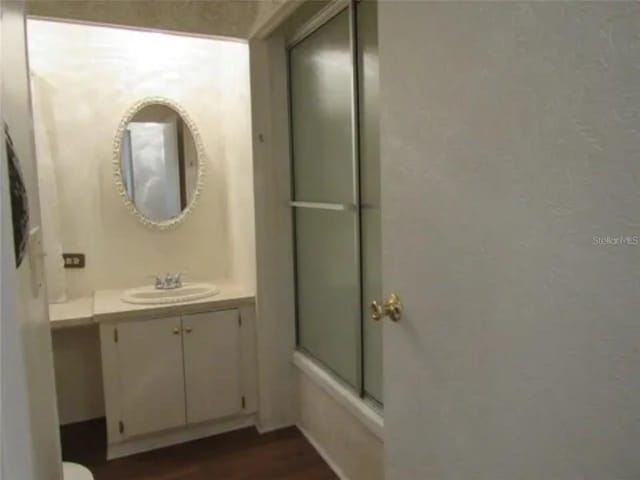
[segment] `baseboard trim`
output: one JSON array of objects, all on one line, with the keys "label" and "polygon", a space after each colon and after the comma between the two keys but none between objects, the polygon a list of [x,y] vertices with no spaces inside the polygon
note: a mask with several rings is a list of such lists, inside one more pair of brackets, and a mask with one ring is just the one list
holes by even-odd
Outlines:
[{"label": "baseboard trim", "polygon": [[110,460],[131,455],[191,441],[256,425],[255,424],[255,415],[244,415],[246,416],[235,417],[212,423],[179,429],[149,436],[129,440],[116,444],[108,445],[107,452],[107,459]]},{"label": "baseboard trim", "polygon": [[72,425],[76,424],[105,419],[105,414],[103,411],[101,414],[97,414],[89,416],[83,416],[76,418],[71,419],[59,420],[59,427],[63,427]]},{"label": "baseboard trim", "polygon": [[323,459],[329,466],[333,472],[337,475],[340,480],[351,480],[334,461],[324,448],[317,442],[310,432],[303,427],[299,423],[295,425],[302,433],[309,442]]},{"label": "baseboard trim", "polygon": [[289,427],[296,426],[296,424],[292,422],[265,426],[261,425],[258,421],[255,426],[259,434],[264,434]]}]

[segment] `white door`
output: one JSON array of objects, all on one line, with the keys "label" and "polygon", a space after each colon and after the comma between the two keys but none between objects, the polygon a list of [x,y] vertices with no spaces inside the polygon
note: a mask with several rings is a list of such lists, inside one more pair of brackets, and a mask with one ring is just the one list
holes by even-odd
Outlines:
[{"label": "white door", "polygon": [[191,424],[224,417],[238,413],[242,410],[242,396],[241,349],[239,315],[237,310],[222,311],[183,316],[185,378],[187,406],[187,422]]},{"label": "white door", "polygon": [[388,480],[570,480],[625,479],[640,478],[640,245],[640,174],[638,21],[640,5],[628,3],[537,2],[492,4],[484,2],[379,2],[381,97],[383,280],[385,293],[398,292],[405,308],[399,323],[384,322],[385,461]]},{"label": "white door", "polygon": [[117,341],[123,429],[124,436],[131,437],[186,425],[185,409],[184,381],[180,317],[166,318],[122,323],[117,326],[118,343]]},{"label": "white door", "polygon": [[24,259],[17,269],[14,254],[12,218],[9,190],[7,155],[3,130],[1,139],[3,152],[0,176],[1,181],[2,231],[1,245],[2,273],[0,285],[1,321],[0,333],[2,369],[1,373],[2,409],[0,428],[2,454],[0,476],[9,479],[32,480],[59,480],[62,473],[50,330],[43,273],[37,174],[30,100],[25,20],[25,1],[0,3],[1,84],[2,88],[0,103],[2,119],[6,123],[23,176],[29,200],[29,230],[33,232]]}]

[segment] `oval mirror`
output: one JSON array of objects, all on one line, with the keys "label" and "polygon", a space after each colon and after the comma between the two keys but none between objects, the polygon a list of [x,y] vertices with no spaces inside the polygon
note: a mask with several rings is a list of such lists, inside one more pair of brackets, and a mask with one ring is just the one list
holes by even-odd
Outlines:
[{"label": "oval mirror", "polygon": [[198,195],[203,166],[203,155],[199,136],[193,124],[181,108],[169,100],[156,98],[140,102],[131,108],[121,123],[116,140],[116,151],[114,157],[114,163],[116,167],[116,179],[125,203],[143,223],[167,228],[180,222],[193,206]]}]

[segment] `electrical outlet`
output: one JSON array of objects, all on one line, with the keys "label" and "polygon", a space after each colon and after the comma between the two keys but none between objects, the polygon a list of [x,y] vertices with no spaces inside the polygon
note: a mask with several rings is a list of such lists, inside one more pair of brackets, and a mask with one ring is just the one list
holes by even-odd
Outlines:
[{"label": "electrical outlet", "polygon": [[64,262],[64,268],[85,268],[85,254],[79,253],[64,253],[62,254]]}]

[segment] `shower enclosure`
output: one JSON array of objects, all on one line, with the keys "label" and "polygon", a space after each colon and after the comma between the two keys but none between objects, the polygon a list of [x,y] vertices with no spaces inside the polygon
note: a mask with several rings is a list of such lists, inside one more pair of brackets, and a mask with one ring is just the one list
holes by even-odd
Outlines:
[{"label": "shower enclosure", "polygon": [[369,301],[381,297],[380,250],[380,197],[378,107],[377,7],[375,2],[345,2],[322,12],[301,29],[289,43],[290,124],[292,159],[292,209],[294,229],[297,333],[298,348],[322,364],[364,397],[382,404],[382,353],[381,324],[370,320]]}]

